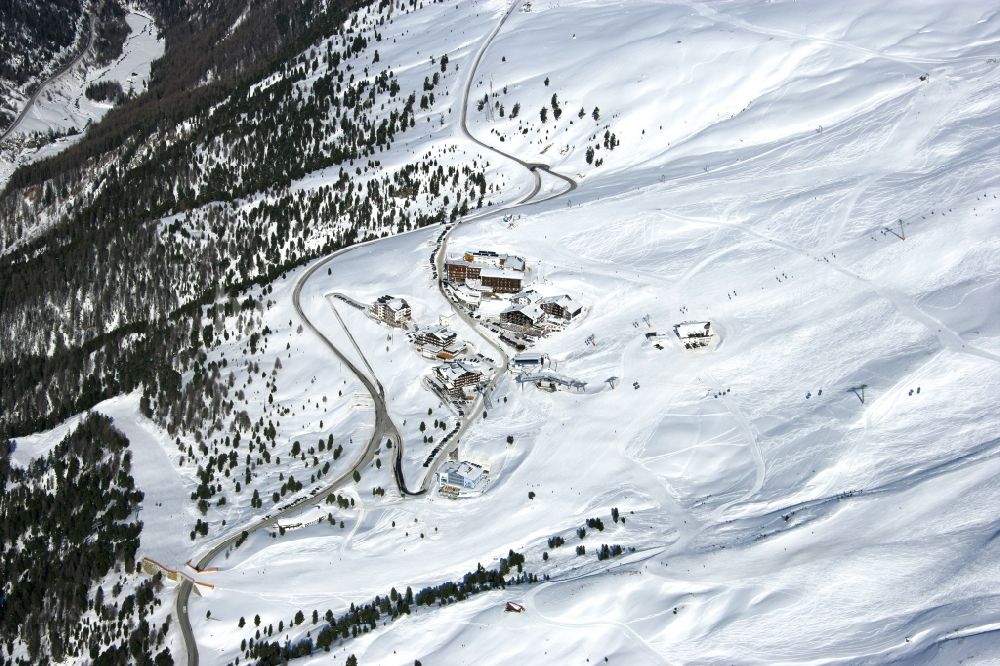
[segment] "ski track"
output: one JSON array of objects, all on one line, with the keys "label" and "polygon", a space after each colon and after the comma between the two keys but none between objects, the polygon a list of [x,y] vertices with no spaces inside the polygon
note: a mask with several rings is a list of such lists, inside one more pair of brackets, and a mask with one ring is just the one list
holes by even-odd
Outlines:
[{"label": "ski track", "polygon": [[707,219],[684,216],[664,210],[659,210],[660,216],[665,219],[724,228],[763,240],[775,246],[827,266],[861,284],[878,297],[888,302],[904,317],[920,325],[937,338],[942,347],[960,354],[965,354],[1000,363],[1000,356],[968,344],[957,334],[940,321],[932,317],[920,309],[911,298],[902,295],[891,289],[879,287],[876,283],[847,268],[834,259],[816,254],[790,243],[761,232],[750,226]]}]

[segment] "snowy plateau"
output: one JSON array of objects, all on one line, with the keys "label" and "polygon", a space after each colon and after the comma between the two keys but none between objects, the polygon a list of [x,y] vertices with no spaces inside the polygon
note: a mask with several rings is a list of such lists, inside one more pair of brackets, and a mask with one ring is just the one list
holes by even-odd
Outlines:
[{"label": "snowy plateau", "polygon": [[[241,641],[295,645],[316,640],[328,622],[391,592],[436,587],[520,553],[528,579],[378,620],[290,663],[427,664],[767,664],[1000,663],[1000,8],[987,1],[599,0],[451,0],[408,8],[380,27],[379,57],[402,78],[423,79],[429,55],[449,54],[447,89],[380,161],[387,170],[431,150],[458,164],[476,159],[503,188],[482,208],[454,221],[364,241],[250,289],[268,308],[227,331],[208,359],[229,359],[250,422],[277,420],[277,461],[253,472],[263,507],[243,491],[208,512],[209,538],[188,532],[204,515],[192,500],[200,469],[191,447],[143,415],[138,391],[96,405],[129,439],[136,482],[143,491],[141,554],[204,584],[167,585],[161,614],[173,614],[167,645],[177,663],[247,664]],[[568,294],[582,309],[559,325],[501,327],[511,298],[481,286],[446,283],[448,262],[480,249],[524,259],[523,286],[543,298]],[[466,401],[445,398],[431,380],[440,361],[419,352],[414,327],[443,323],[456,333],[480,379]],[[489,472],[471,491],[448,495],[438,474],[452,454]],[[24,466],[59,442],[80,416],[49,431],[18,438],[13,462]],[[388,326],[369,315],[367,306],[386,294],[407,302],[410,328]],[[133,13],[134,53],[159,55],[155,30]],[[32,129],[82,121],[43,105],[29,117]],[[711,344],[695,346],[674,331],[685,322],[711,323]],[[324,170],[292,184],[307,191],[337,180]],[[537,378],[515,364],[518,353],[545,360]],[[149,63],[108,70],[110,77],[148,76]],[[266,344],[247,344],[246,327],[268,330]],[[311,448],[328,440],[343,448],[336,458]],[[284,494],[292,474],[301,487]]]}]

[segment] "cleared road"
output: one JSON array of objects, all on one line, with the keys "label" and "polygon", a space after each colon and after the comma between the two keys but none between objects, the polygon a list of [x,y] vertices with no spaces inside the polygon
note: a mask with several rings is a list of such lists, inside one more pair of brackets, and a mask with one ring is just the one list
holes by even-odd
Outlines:
[{"label": "cleared road", "polygon": [[[339,256],[358,247],[353,246],[338,251],[313,264],[299,279],[293,292],[293,306],[306,327],[360,380],[371,395],[375,406],[375,423],[372,434],[364,450],[351,468],[315,494],[303,496],[283,508],[258,519],[247,526],[235,530],[218,542],[195,562],[196,568],[204,568],[221,553],[233,545],[244,531],[249,534],[261,529],[275,526],[278,520],[302,508],[303,504],[320,502],[353,480],[354,471],[360,471],[371,462],[381,443],[391,439],[397,456],[401,456],[402,440],[388,413],[382,393],[369,378],[320,331],[315,327],[302,310],[300,300],[302,288],[315,272]],[[197,644],[193,636],[187,608],[193,586],[191,582],[185,581],[179,586],[176,604],[176,613],[186,648],[188,666],[197,666],[199,662]],[[400,485],[400,491],[405,494],[416,494],[408,491],[404,485]],[[403,479],[397,477],[398,484]]]},{"label": "cleared road", "polygon": [[[314,495],[303,496],[286,507],[253,522],[248,526],[235,530],[227,537],[218,542],[195,563],[199,569],[207,567],[212,560],[235,543],[244,531],[250,534],[262,528],[274,526],[279,519],[301,508],[303,504],[321,501],[338,490],[350,480],[355,470],[359,471],[372,460],[382,441],[391,440],[395,451],[393,472],[400,494],[412,496],[424,494],[433,483],[434,472],[446,458],[447,452],[444,448],[431,464],[418,490],[409,491],[402,470],[403,441],[387,410],[383,391],[376,379],[368,377],[346,356],[310,321],[301,308],[300,299],[302,288],[315,272],[343,254],[359,247],[366,243],[337,251],[313,264],[299,279],[293,292],[293,306],[306,327],[361,381],[372,398],[375,408],[376,420],[372,435],[360,457],[350,469]],[[547,165],[527,162],[481,141],[470,133],[467,124],[468,101],[476,71],[485,52],[519,3],[515,1],[483,43],[470,69],[463,96],[461,130],[472,142],[513,161],[528,169],[534,175],[534,185],[531,192],[514,204],[471,215],[451,226],[445,233],[436,259],[439,290],[458,315],[472,327],[499,355],[501,360],[486,392],[492,391],[505,371],[509,358],[502,346],[487,336],[476,321],[449,299],[442,283],[442,267],[449,237],[458,224],[490,216],[500,215],[525,205],[542,203],[576,190],[577,184],[573,179],[553,171]],[[197,644],[194,639],[187,608],[193,585],[186,581],[179,586],[175,607],[186,649],[188,666],[197,666],[199,662]],[[541,182],[539,171],[544,171],[568,184],[566,189],[538,200],[533,200],[540,190]],[[484,401],[481,395],[469,411],[454,440],[455,445],[475,420]],[[350,331],[344,328],[353,341]]]},{"label": "cleared road", "polygon": [[[470,140],[483,148],[513,161],[530,171],[534,178],[534,186],[528,194],[516,203],[469,216],[448,228],[441,241],[435,261],[438,289],[457,315],[477,333],[501,357],[493,376],[482,395],[478,396],[449,446],[442,448],[432,461],[421,485],[421,491],[427,491],[433,483],[434,474],[447,458],[448,452],[458,445],[462,437],[478,416],[484,405],[484,395],[491,393],[504,374],[509,362],[509,357],[503,345],[484,332],[478,321],[450,298],[444,286],[444,263],[450,236],[459,224],[473,221],[484,217],[501,215],[517,208],[542,203],[565,195],[577,189],[577,183],[574,179],[554,171],[544,164],[528,162],[484,142],[470,132],[467,121],[469,100],[476,73],[484,55],[507,20],[520,3],[514,2],[485,41],[477,54],[469,73],[464,90],[460,125],[462,133]],[[534,200],[541,188],[540,170],[568,184],[566,188],[541,199]]]},{"label": "cleared road", "polygon": [[17,127],[22,121],[35,102],[42,91],[53,81],[77,65],[92,47],[96,36],[96,17],[99,13],[99,9],[89,16],[90,32],[87,44],[72,60],[52,74],[50,77],[40,84],[13,122],[0,136],[0,142],[4,141]]}]

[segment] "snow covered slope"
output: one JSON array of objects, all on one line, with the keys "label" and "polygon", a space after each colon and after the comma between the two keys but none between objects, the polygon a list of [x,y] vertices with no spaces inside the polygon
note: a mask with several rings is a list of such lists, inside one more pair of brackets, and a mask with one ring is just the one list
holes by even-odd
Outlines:
[{"label": "snow covered slope", "polygon": [[[134,9],[125,16],[130,32],[124,43],[122,54],[113,62],[102,67],[93,67],[85,61],[47,83],[39,92],[22,119],[6,136],[0,154],[0,186],[4,185],[18,166],[39,160],[60,152],[79,139],[89,124],[100,120],[111,107],[110,103],[92,101],[85,96],[84,91],[92,83],[118,82],[125,93],[141,94],[148,83],[151,63],[163,54],[165,44],[159,37],[153,18]],[[52,141],[50,133],[57,138]]]},{"label": "snow covered slope", "polygon": [[[998,220],[997,145],[1000,16],[986,4],[881,4],[578,2],[542,2],[513,15],[483,59],[470,100],[470,124],[477,137],[523,158],[581,177],[579,190],[547,204],[522,208],[514,226],[492,218],[459,226],[449,247],[489,248],[529,257],[550,288],[575,294],[591,307],[585,320],[539,344],[566,373],[589,382],[586,394],[542,393],[502,380],[491,408],[462,441],[462,456],[491,460],[493,483],[477,500],[367,498],[362,523],[346,542],[304,532],[293,541],[256,542],[218,575],[222,594],[199,605],[232,627],[251,599],[265,610],[264,624],[286,623],[297,608],[339,611],[391,588],[450,580],[514,548],[528,554],[527,568],[552,580],[402,619],[337,649],[369,663],[564,663],[568,661],[762,663],[995,660],[1000,611],[995,509],[1000,497],[995,387],[1000,383]],[[338,288],[365,300],[384,292],[407,298],[423,322],[448,306],[433,287],[426,258],[437,233],[427,231],[381,242],[333,263]],[[430,397],[416,383],[430,365],[368,320],[345,319],[383,385],[410,449],[430,448],[408,429]],[[658,351],[642,335],[688,319],[712,320],[722,338],[716,350],[686,350],[674,340]],[[230,634],[197,622],[195,634],[225,661],[235,656]],[[604,542],[636,548],[621,558],[598,562],[593,552]],[[596,515],[608,526],[579,540],[574,530]],[[528,606],[524,615],[505,615],[500,608],[511,597]],[[493,119],[474,102],[492,88]],[[293,642],[313,626],[283,631]],[[554,550],[545,542],[558,534],[567,544]],[[623,380],[613,391],[602,382],[612,375]],[[611,522],[612,506],[628,521]]]},{"label": "snow covered slope", "polygon": [[[474,136],[530,163],[543,163],[579,181],[578,189],[541,203],[479,216],[454,228],[449,249],[484,248],[525,256],[541,292],[571,294],[588,307],[584,317],[538,344],[563,374],[588,382],[585,392],[541,392],[506,375],[459,445],[461,457],[489,462],[492,482],[483,496],[453,502],[435,493],[406,498],[397,493],[390,465],[368,465],[332,522],[283,532],[259,532],[215,561],[213,596],[188,600],[201,663],[226,664],[246,657],[240,641],[295,643],[322,631],[325,612],[339,615],[380,595],[452,581],[515,550],[526,555],[525,570],[549,578],[387,620],[295,663],[341,663],[353,653],[361,664],[658,663],[1000,663],[1000,556],[997,515],[1000,504],[1000,426],[995,395],[1000,384],[1000,63],[1000,14],[987,2],[692,2],[541,0],[511,14],[475,72],[467,117]],[[338,256],[303,284],[302,307],[311,322],[384,387],[387,409],[403,438],[403,471],[412,489],[428,471],[420,464],[433,450],[418,423],[459,418],[419,383],[432,366],[402,336],[328,295],[334,291],[366,303],[385,293],[408,300],[418,323],[430,324],[453,307],[438,290],[429,259],[443,229],[429,228],[377,241]],[[297,436],[365,439],[372,417],[360,407],[319,406],[319,396],[359,384],[321,344],[297,333],[289,302],[299,270],[276,282],[266,316],[279,347],[258,354],[266,371],[281,357],[279,406],[295,412],[279,424],[280,455]],[[425,16],[452,12],[471,34],[485,36],[508,6],[496,0],[419,8],[405,19],[433,36]],[[441,103],[433,141],[463,150],[456,85]],[[689,350],[669,335],[675,323],[709,319],[720,338],[714,348]],[[213,516],[212,534],[234,532],[254,515],[244,497]],[[395,63],[407,51],[438,54],[441,49],[415,29],[384,50]],[[524,197],[528,171],[498,159],[512,203]],[[456,320],[453,327],[479,351],[492,353],[470,327]],[[259,483],[266,496],[281,481],[270,467]],[[602,544],[624,546],[621,556],[597,559]],[[120,401],[108,407],[121,419],[140,418]],[[239,336],[213,356],[243,354]],[[457,58],[464,72],[475,44],[464,44]],[[542,198],[564,186],[545,175]],[[523,614],[503,612],[508,599],[525,605]],[[255,375],[240,357],[238,381]],[[262,391],[254,420],[268,411]],[[664,332],[660,350],[645,336]]]}]

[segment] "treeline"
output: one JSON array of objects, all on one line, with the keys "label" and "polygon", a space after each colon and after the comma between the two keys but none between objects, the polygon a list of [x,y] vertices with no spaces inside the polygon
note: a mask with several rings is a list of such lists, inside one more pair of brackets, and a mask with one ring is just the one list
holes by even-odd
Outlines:
[{"label": "treeline", "polygon": [[[0,347],[0,367],[13,381],[0,386],[0,433],[23,434],[50,425],[105,398],[180,371],[176,356],[189,343],[183,338],[197,326],[189,306],[215,301],[220,289],[233,293],[250,283],[268,280],[321,254],[375,235],[385,235],[455,217],[483,203],[488,189],[479,164],[444,167],[428,156],[384,174],[375,155],[388,148],[396,135],[414,126],[415,92],[404,93],[389,70],[357,81],[348,60],[371,51],[386,15],[375,12],[348,31],[340,5],[320,24],[333,25],[334,38],[283,64],[266,91],[244,84],[209,116],[194,118],[190,132],[165,134],[163,142],[126,141],[99,172],[68,173],[0,199],[0,232],[10,244],[29,234],[30,226],[55,215],[44,233],[4,255],[0,263],[0,331],[9,344]],[[338,180],[315,189],[288,192],[290,180],[312,169],[342,164]],[[259,193],[265,196],[255,206],[219,205],[210,202]],[[308,95],[301,86],[307,76],[315,76]],[[157,217],[181,210],[167,225]],[[422,196],[425,206],[410,206]]]},{"label": "treeline", "polygon": [[83,4],[81,0],[18,0],[1,3],[2,19],[0,23],[0,66],[0,79],[7,79],[16,84],[20,84],[37,75],[48,65],[52,63],[54,56],[74,43],[78,26],[83,16]]},{"label": "treeline", "polygon": [[92,47],[98,64],[104,65],[118,58],[122,53],[124,43],[129,34],[129,27],[125,19],[127,12],[119,1],[113,0],[106,0],[98,4],[98,10],[95,39]]},{"label": "treeline", "polygon": [[85,88],[84,93],[87,98],[95,101],[117,103],[126,96],[119,81],[102,81],[91,83]]},{"label": "treeline", "polygon": [[[411,613],[414,606],[441,606],[463,600],[480,593],[526,583],[537,582],[537,575],[523,572],[524,556],[510,549],[507,557],[501,558],[497,568],[487,570],[480,564],[474,572],[467,573],[458,581],[451,581],[423,588],[415,594],[408,586],[403,594],[392,588],[386,596],[377,596],[371,601],[362,605],[351,604],[349,611],[338,617],[328,610],[325,617],[326,624],[314,638],[308,636],[293,643],[263,642],[253,639],[243,641],[241,648],[247,658],[262,666],[277,666],[299,657],[309,656],[317,650],[329,651],[336,641],[354,638],[372,631],[381,623],[387,623]],[[305,618],[300,610],[288,627],[300,624]],[[263,634],[270,635],[273,628],[269,627]],[[518,576],[509,576],[516,569]]]},{"label": "treeline", "polygon": [[[0,374],[9,380],[0,384],[0,438],[17,437],[50,428],[71,416],[92,407],[105,399],[143,387],[149,395],[159,395],[168,407],[180,394],[182,387],[178,370],[186,370],[199,355],[202,343],[198,336],[203,306],[216,298],[214,290],[169,313],[166,318],[129,324],[99,335],[76,347],[69,347],[59,340],[54,341],[55,351],[48,355],[34,354],[0,362]],[[228,292],[234,296],[253,285],[270,282],[287,271],[310,260],[312,256],[308,255],[289,264],[276,266],[260,277],[234,284]],[[331,245],[316,251],[326,253],[338,248]]]},{"label": "treeline", "polygon": [[[76,658],[90,659],[94,663],[153,663],[152,652],[163,643],[165,632],[150,626],[147,617],[159,602],[154,595],[160,581],[145,581],[134,594],[123,595],[121,582],[116,583],[109,598],[100,586],[92,597],[89,590],[113,571],[135,572],[142,523],[134,519],[143,497],[130,473],[131,460],[127,440],[105,415],[90,414],[44,457],[35,459],[27,468],[14,466],[9,458],[16,445],[10,441],[0,442],[0,655],[5,647],[9,663],[41,663]],[[29,661],[13,658],[19,647],[27,650]],[[97,616],[80,620],[90,610]]]},{"label": "treeline", "polygon": [[[337,30],[347,15],[367,0],[339,0],[334,4],[320,0],[256,0],[248,4],[242,0],[221,0],[209,3],[192,0],[149,0],[148,7],[157,19],[166,43],[164,55],[152,64],[149,89],[127,105],[110,111],[101,122],[91,127],[83,141],[53,157],[18,169],[11,177],[5,193],[54,178],[60,173],[78,171],[91,159],[128,142],[143,139],[157,131],[171,128],[191,117],[202,113],[239,87],[260,78],[307,45]],[[229,32],[245,10],[247,14],[233,31]],[[79,0],[60,0],[64,3],[79,5]]]}]

